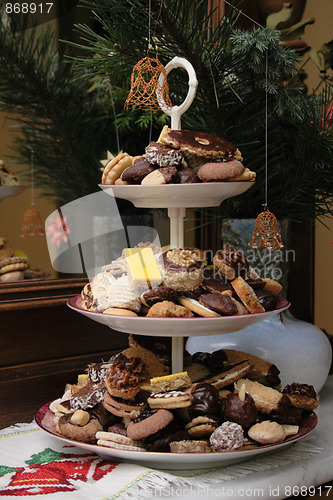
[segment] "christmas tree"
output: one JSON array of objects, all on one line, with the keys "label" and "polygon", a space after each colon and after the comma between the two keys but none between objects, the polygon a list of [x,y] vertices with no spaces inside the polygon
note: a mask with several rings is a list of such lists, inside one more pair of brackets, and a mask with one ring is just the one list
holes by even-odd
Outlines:
[{"label": "christmas tree", "polygon": [[[280,31],[257,26],[248,31],[237,29],[238,10],[228,7],[222,19],[218,20],[209,0],[132,0],[120,2],[116,0],[82,0],[82,6],[91,12],[92,23],[75,26],[82,40],[79,44],[67,42],[67,46],[80,51],[80,55],[73,54],[59,60],[50,48],[50,34],[29,39],[13,26],[2,26],[0,34],[1,109],[8,111],[19,110],[24,138],[17,139],[16,146],[22,160],[26,159],[29,148],[33,147],[38,155],[36,162],[36,180],[46,193],[55,195],[62,203],[96,190],[100,177],[100,160],[108,149],[115,154],[121,149],[135,155],[142,154],[150,138],[157,139],[161,126],[169,121],[160,111],[124,110],[123,106],[128,94],[133,66],[148,53],[153,58],[156,54],[164,65],[175,56],[185,57],[193,64],[199,83],[196,99],[182,118],[182,127],[217,134],[232,142],[241,150],[245,166],[257,173],[256,183],[247,193],[229,200],[212,212],[225,217],[255,217],[262,208],[265,186],[265,158],[268,157],[268,196],[270,209],[280,218],[311,221],[332,214],[333,146],[332,89],[328,82],[317,95],[306,93],[303,86],[285,85],[285,74],[295,75],[298,56],[294,50],[280,45]],[[172,104],[180,103],[188,91],[186,74],[177,70],[168,79]],[[9,90],[14,87],[18,89],[15,95]],[[265,139],[266,119],[268,133]],[[239,2],[231,2],[239,8]]]}]

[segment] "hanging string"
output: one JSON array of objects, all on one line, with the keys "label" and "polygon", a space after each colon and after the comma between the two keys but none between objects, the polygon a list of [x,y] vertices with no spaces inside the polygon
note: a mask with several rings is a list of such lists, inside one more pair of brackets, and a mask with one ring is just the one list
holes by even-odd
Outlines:
[{"label": "hanging string", "polygon": [[266,60],[265,73],[266,71],[265,80],[265,205],[267,208],[268,202],[268,47],[266,50]]},{"label": "hanging string", "polygon": [[31,205],[34,205],[34,151],[32,147],[31,152]]}]

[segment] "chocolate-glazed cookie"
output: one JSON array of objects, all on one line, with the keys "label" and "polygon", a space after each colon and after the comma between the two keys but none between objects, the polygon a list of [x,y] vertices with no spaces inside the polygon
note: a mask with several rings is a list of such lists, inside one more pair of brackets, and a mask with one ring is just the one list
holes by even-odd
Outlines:
[{"label": "chocolate-glazed cookie", "polygon": [[268,293],[261,289],[256,289],[258,290],[255,290],[256,295],[261,305],[264,307],[265,311],[271,311],[276,309],[277,301],[277,297],[273,296],[273,295]]},{"label": "chocolate-glazed cookie", "polygon": [[225,401],[224,408],[224,416],[226,420],[232,421],[237,423],[246,429],[252,426],[255,422],[257,418],[258,412],[253,399],[250,395],[246,394],[244,401],[241,401],[237,394],[232,393],[227,396]]},{"label": "chocolate-glazed cookie", "polygon": [[192,168],[188,167],[182,167],[178,169],[178,173],[176,182],[180,183],[181,184],[196,183],[201,182],[196,172]]},{"label": "chocolate-glazed cookie", "polygon": [[218,270],[221,276],[229,280],[232,280],[239,276],[246,277],[249,269],[249,265],[245,257],[241,252],[237,251],[234,247],[230,246],[225,248],[224,250],[219,250],[215,255],[213,259],[213,263]]},{"label": "chocolate-glazed cookie", "polygon": [[192,419],[198,416],[217,416],[220,414],[221,406],[221,402],[218,390],[210,384],[206,383],[197,383],[191,392],[192,399],[192,403],[188,410]]},{"label": "chocolate-glazed cookie", "polygon": [[154,167],[148,162],[146,158],[140,157],[133,162],[135,163],[131,166],[126,168],[121,175],[121,179],[126,182],[130,184],[140,184],[144,177],[154,170]]},{"label": "chocolate-glazed cookie", "polygon": [[145,149],[146,157],[150,164],[162,167],[173,166],[177,166],[182,164],[183,160],[183,156],[181,152],[158,142],[151,142]]},{"label": "chocolate-glazed cookie", "polygon": [[199,303],[204,306],[222,315],[227,315],[229,316],[237,314],[237,308],[233,300],[227,295],[216,292],[211,292],[213,293],[205,294],[201,295],[199,299]]},{"label": "chocolate-glazed cookie", "polygon": [[212,353],[200,352],[194,353],[192,356],[192,363],[201,363],[206,365],[213,373],[220,371],[228,360],[227,356],[224,350],[220,349]]}]

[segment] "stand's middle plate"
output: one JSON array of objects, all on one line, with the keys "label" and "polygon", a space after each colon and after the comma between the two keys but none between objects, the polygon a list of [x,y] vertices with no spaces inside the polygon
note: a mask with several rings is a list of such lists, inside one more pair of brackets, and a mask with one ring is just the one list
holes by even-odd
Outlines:
[{"label": "stand's middle plate", "polygon": [[249,189],[255,183],[250,181],[239,181],[235,182],[220,182],[198,183],[186,184],[146,185],[107,185],[99,184],[99,187],[111,196],[131,201],[135,207],[148,208],[170,208],[174,207],[181,208],[209,207],[218,206],[226,199],[243,193]]},{"label": "stand's middle plate", "polygon": [[111,315],[95,312],[88,311],[82,308],[82,301],[81,296],[75,296],[66,303],[70,308],[82,314],[95,321],[106,325],[115,330],[120,332],[151,336],[180,337],[195,336],[212,335],[235,332],[285,310],[290,307],[290,302],[284,299],[280,299],[277,310],[262,313],[233,316],[229,316],[206,318],[161,318],[139,317],[130,317]]}]

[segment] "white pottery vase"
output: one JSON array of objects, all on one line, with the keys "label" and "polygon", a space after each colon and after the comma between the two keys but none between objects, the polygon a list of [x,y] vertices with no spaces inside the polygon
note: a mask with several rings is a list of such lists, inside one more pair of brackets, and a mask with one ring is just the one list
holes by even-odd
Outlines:
[{"label": "white pottery vase", "polygon": [[282,389],[285,385],[295,382],[313,385],[318,393],[323,386],[329,373],[332,359],[332,351],[330,343],[325,334],[317,327],[312,324],[295,319],[290,312],[287,311],[281,314],[276,314],[261,322],[251,325],[240,331],[221,335],[189,337],[186,344],[186,350],[191,354],[198,352],[213,352],[220,349],[234,349],[258,356],[276,365],[280,371]]}]

